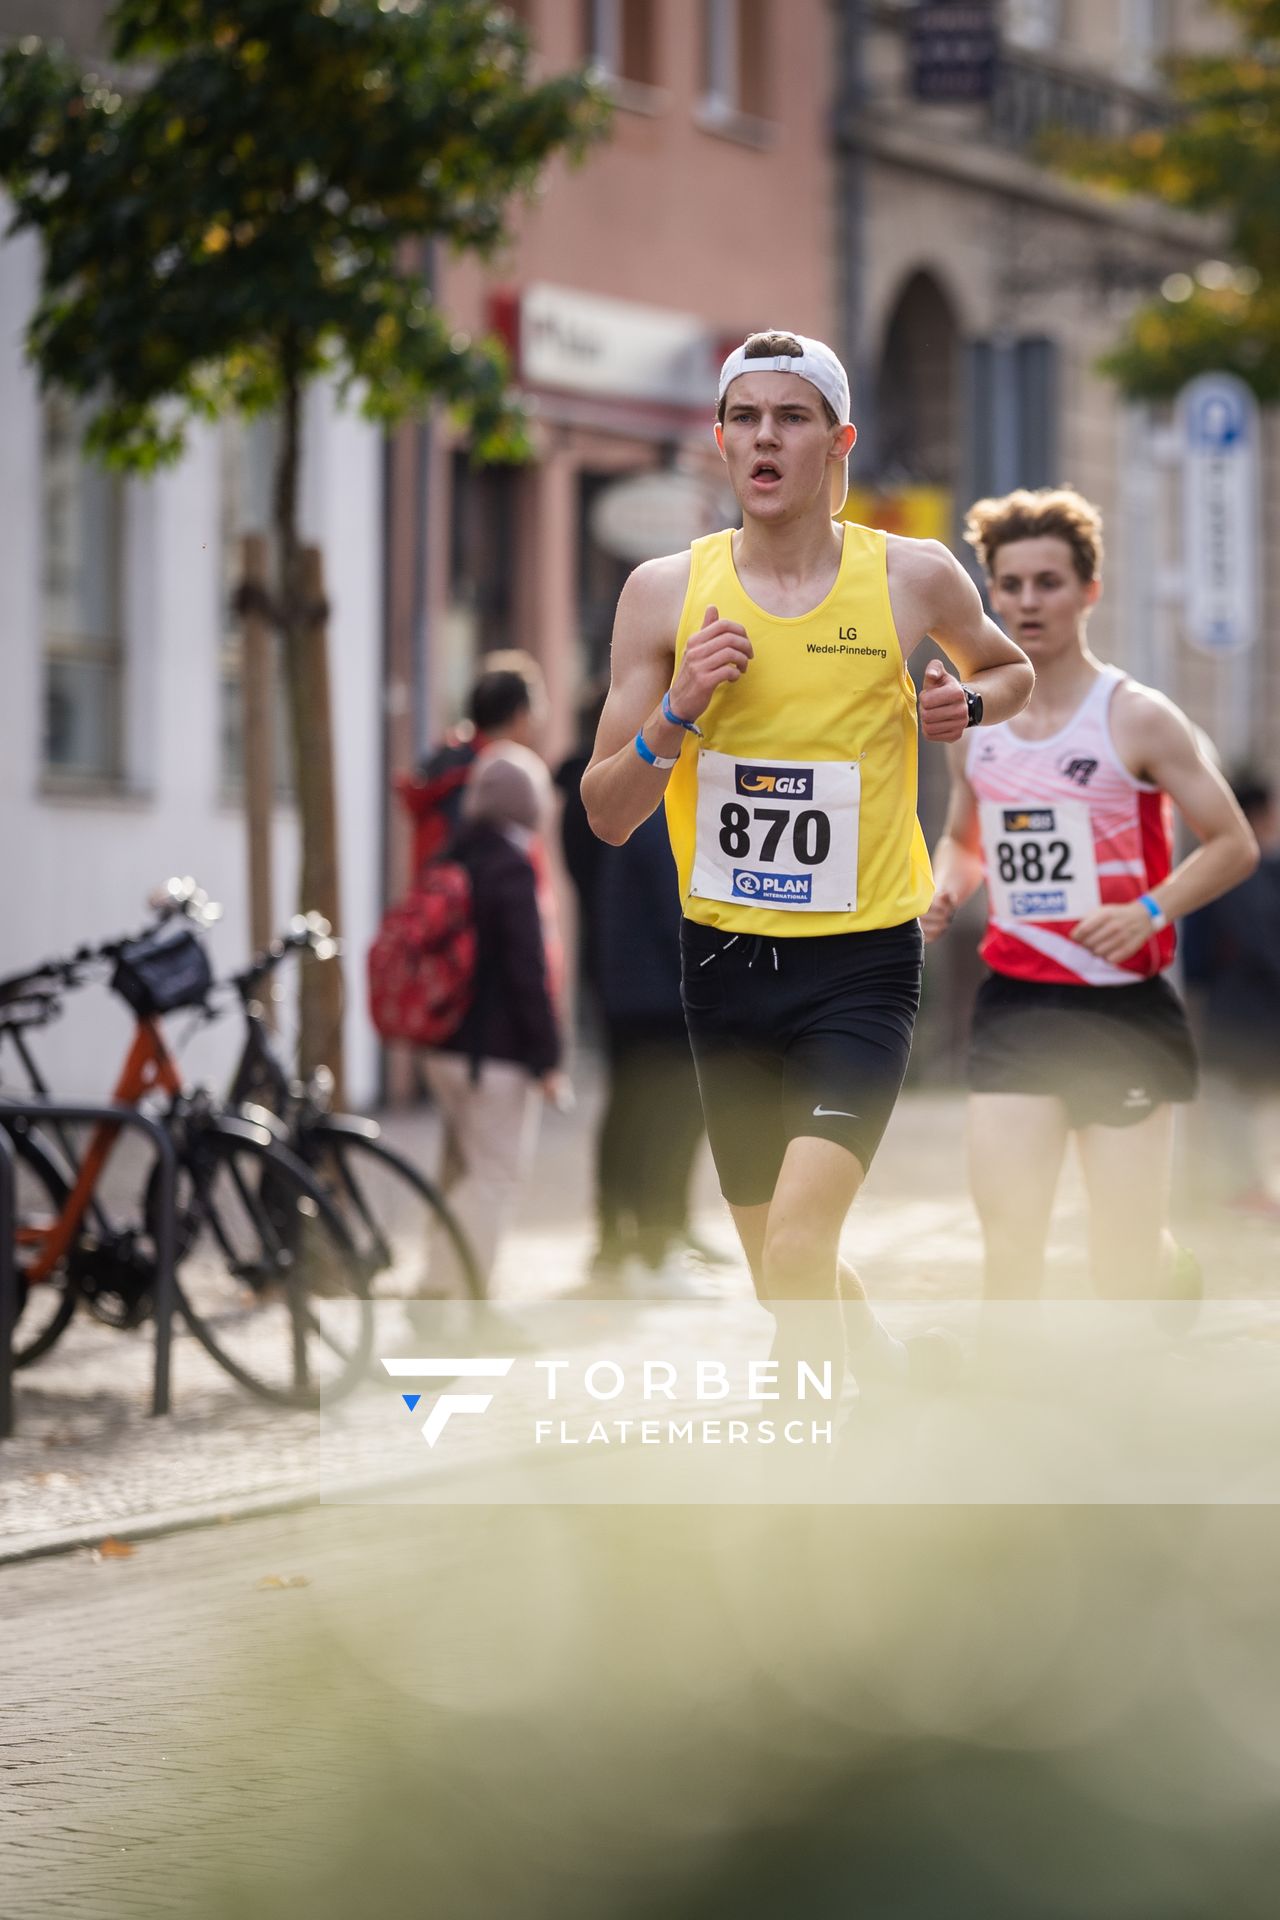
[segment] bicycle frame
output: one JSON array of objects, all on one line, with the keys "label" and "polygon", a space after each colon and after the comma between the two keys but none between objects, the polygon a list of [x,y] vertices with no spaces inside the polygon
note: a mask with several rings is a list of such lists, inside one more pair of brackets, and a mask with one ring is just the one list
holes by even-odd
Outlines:
[{"label": "bicycle frame", "polygon": [[[85,1214],[92,1203],[96,1188],[122,1129],[116,1125],[103,1124],[95,1128],[86,1153],[76,1166],[75,1182],[55,1223],[49,1229],[32,1229],[20,1234],[18,1244],[41,1249],[33,1265],[24,1271],[28,1285],[47,1281],[74,1243]],[[174,1061],[154,1019],[140,1019],[112,1098],[113,1103],[135,1107],[148,1094],[160,1089],[176,1100],[183,1089]]]},{"label": "bicycle frame", "polygon": [[242,1007],[247,1029],[244,1046],[233,1074],[227,1097],[227,1104],[234,1112],[250,1102],[260,1102],[263,1092],[270,1092],[271,1099],[267,1102],[272,1112],[283,1119],[290,1102],[289,1080],[271,1044],[264,1019],[252,1001],[245,1001],[242,996]]}]

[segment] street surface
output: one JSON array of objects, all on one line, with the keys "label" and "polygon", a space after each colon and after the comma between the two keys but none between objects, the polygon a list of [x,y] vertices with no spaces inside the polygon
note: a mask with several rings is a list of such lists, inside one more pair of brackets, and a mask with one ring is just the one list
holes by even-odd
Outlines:
[{"label": "street surface", "polygon": [[[104,1920],[146,1915],[541,1920],[716,1916],[1112,1916],[1136,1920],[1251,1920],[1273,1912],[1280,1781],[1280,1518],[1275,1509],[1019,1507],[901,1508],[317,1507],[310,1503],[339,1443],[326,1424],[257,1407],[181,1340],[172,1420],[145,1418],[150,1343],[84,1322],[19,1385],[19,1437],[1,1451],[0,1544],[17,1561],[0,1569],[6,1632],[0,1662],[0,1920],[48,1912]],[[961,1104],[946,1095],[906,1098],[850,1228],[848,1245],[890,1318],[978,1291],[980,1243],[961,1180]],[[539,1167],[499,1271],[498,1295],[516,1303],[575,1291],[587,1254],[588,1143],[598,1092],[589,1078],[576,1116],[548,1115]],[[1267,1288],[1276,1229],[1234,1222],[1197,1228],[1215,1292],[1226,1298]],[[340,1436],[344,1473],[377,1476],[387,1387],[357,1399]],[[1076,1176],[1067,1174],[1051,1272],[1054,1289],[1081,1291],[1084,1247]],[[697,1224],[727,1245],[727,1225],[703,1166]],[[392,1131],[430,1153],[429,1130],[413,1117]],[[298,1508],[245,1519],[257,1502]]]},{"label": "street surface", "polygon": [[[16,1377],[18,1435],[0,1448],[0,1560],[55,1545],[297,1502],[344,1486],[365,1487],[386,1470],[386,1384],[380,1379],[331,1416],[282,1413],[252,1399],[206,1357],[175,1316],[174,1413],[160,1422],[148,1417],[152,1355],[150,1328],[122,1334],[81,1315],[51,1354]],[[845,1248],[891,1325],[916,1324],[929,1304],[974,1299],[981,1291],[980,1236],[964,1186],[962,1100],[933,1092],[904,1097],[846,1232]],[[569,1116],[547,1111],[537,1167],[500,1260],[494,1295],[514,1305],[580,1296],[590,1248],[591,1139],[602,1090],[588,1062],[580,1074],[580,1107]],[[1280,1227],[1219,1212],[1187,1218],[1182,1200],[1180,1231],[1202,1253],[1209,1295],[1227,1300],[1274,1292]],[[1048,1290],[1076,1296],[1085,1292],[1085,1234],[1078,1174],[1070,1164],[1064,1173],[1049,1265]],[[696,1224],[707,1239],[729,1250],[733,1234],[704,1149],[697,1182]],[[390,1136],[433,1168],[439,1149],[431,1116],[396,1114],[387,1122]],[[708,1292],[748,1297],[749,1280],[740,1265],[707,1276]]]},{"label": "street surface", "polygon": [[129,1558],[63,1556],[6,1568],[0,1820],[0,1913],[112,1920],[179,1914],[197,1920],[398,1920],[406,1914],[461,1920],[688,1920],[733,1915],[1095,1920],[1260,1920],[1273,1914],[1280,1775],[1280,1524],[1274,1511],[503,1509],[315,1510],[141,1542]]}]

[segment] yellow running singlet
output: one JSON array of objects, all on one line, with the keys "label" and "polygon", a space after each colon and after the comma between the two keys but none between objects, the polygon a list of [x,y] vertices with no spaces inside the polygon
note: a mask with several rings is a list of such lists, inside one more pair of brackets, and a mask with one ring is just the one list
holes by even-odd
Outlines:
[{"label": "yellow running singlet", "polygon": [[698,539],[692,545],[690,579],[677,634],[676,666],[709,605],[745,628],[755,653],[741,680],[720,686],[699,722],[704,737],[687,736],[665,792],[666,815],[685,915],[695,922],[740,933],[779,936],[835,934],[900,925],[926,910],[934,893],[930,863],[917,815],[917,701],[892,618],[884,533],[845,522],[838,578],[823,602],[804,616],[767,614],[749,598],[735,574],[731,530]]}]

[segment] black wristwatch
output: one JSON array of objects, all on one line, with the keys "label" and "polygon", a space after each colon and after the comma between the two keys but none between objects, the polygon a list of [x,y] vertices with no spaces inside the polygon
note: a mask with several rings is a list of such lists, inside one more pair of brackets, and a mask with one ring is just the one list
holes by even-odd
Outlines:
[{"label": "black wristwatch", "polygon": [[964,691],[968,710],[967,727],[975,727],[982,724],[984,712],[984,705],[982,695],[965,686]]}]

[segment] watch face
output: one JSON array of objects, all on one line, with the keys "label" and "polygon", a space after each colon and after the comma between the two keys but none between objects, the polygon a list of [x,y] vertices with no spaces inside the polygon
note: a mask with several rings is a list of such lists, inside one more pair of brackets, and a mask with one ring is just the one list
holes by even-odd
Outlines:
[{"label": "watch face", "polygon": [[966,688],[966,698],[968,709],[968,720],[967,724],[971,727],[981,724],[983,717],[983,700],[981,695],[971,690]]}]

